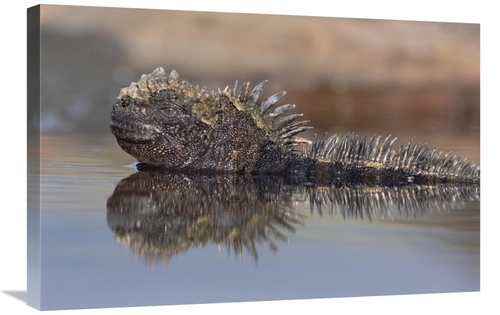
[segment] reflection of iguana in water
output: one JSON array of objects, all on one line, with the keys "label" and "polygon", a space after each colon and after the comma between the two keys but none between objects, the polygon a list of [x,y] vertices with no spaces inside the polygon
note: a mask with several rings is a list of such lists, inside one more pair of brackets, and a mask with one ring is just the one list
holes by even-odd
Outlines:
[{"label": "reflection of iguana in water", "polygon": [[258,249],[261,245],[266,245],[274,252],[278,250],[278,241],[287,241],[289,234],[298,231],[307,215],[297,205],[309,203],[311,213],[322,215],[341,215],[344,219],[393,220],[403,219],[406,223],[407,216],[427,216],[429,220],[437,213],[463,207],[465,203],[478,201],[480,186],[465,184],[431,185],[407,185],[399,187],[370,187],[362,185],[352,186],[348,184],[338,187],[312,187],[308,185],[292,185],[280,176],[188,174],[157,169],[149,172],[137,172],[120,181],[107,201],[107,223],[117,241],[130,248],[134,254],[143,258],[148,265],[153,266],[160,261],[167,263],[171,258],[192,248],[209,247],[225,248],[242,257],[244,248],[257,263],[259,258]]},{"label": "reflection of iguana in water", "polygon": [[238,176],[236,175],[214,176],[202,174],[185,174],[173,172],[157,172],[138,172],[120,181],[107,202],[107,220],[116,240],[131,248],[134,253],[143,257],[148,264],[154,265],[158,259],[167,263],[170,258],[191,248],[204,247],[211,244],[232,251],[241,256],[244,248],[258,262],[257,244],[267,244],[273,252],[278,250],[275,240],[288,240],[284,232],[296,232],[292,224],[298,224],[300,216],[290,208],[290,196],[284,191],[279,177]]},{"label": "reflection of iguana in water", "polygon": [[[295,106],[290,104],[272,108],[286,93],[281,92],[261,101],[261,97],[267,81],[263,81],[251,91],[248,83],[238,86],[237,81],[233,89],[228,88],[218,93],[205,91],[180,78],[176,70],[167,75],[163,68],[158,68],[148,75],[143,75],[139,81],[122,90],[111,114],[111,130],[122,148],[142,163],[167,169],[201,172],[224,172],[254,174],[279,174],[301,181],[315,181],[331,184],[346,182],[382,185],[398,185],[408,183],[431,183],[464,182],[479,183],[480,167],[455,156],[451,157],[427,146],[409,142],[398,149],[391,148],[396,138],[364,137],[349,134],[343,137],[336,135],[310,141],[295,135],[312,127],[305,126],[307,121],[295,122],[303,115],[299,114],[281,117],[286,112]],[[308,149],[296,150],[297,145],[311,145]]]}]

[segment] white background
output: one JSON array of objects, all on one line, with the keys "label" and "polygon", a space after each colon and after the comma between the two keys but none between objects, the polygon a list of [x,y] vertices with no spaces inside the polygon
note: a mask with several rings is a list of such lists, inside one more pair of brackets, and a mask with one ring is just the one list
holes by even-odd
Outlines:
[{"label": "white background", "polygon": [[[312,300],[222,304],[151,307],[65,311],[58,311],[57,314],[134,314],[138,312],[149,314],[180,313],[213,313],[222,314],[275,312],[284,314],[323,313],[352,313],[369,312],[389,314],[499,314],[500,279],[498,275],[499,223],[498,208],[493,200],[498,170],[493,170],[499,133],[496,129],[498,116],[497,108],[500,104],[498,95],[499,51],[500,26],[497,7],[493,1],[445,1],[441,0],[399,1],[331,1],[311,0],[294,3],[255,0],[249,1],[200,1],[188,0],[172,2],[154,1],[103,1],[56,1],[49,4],[101,6],[231,12],[265,13],[320,16],[477,23],[481,23],[481,164],[482,170],[481,231],[481,293],[468,293]],[[32,1],[6,1],[0,11],[2,66],[0,75],[2,94],[0,114],[0,143],[3,171],[1,175],[0,238],[1,245],[0,292],[0,314],[21,314],[39,312],[3,291],[26,291],[26,9],[39,3]]]}]

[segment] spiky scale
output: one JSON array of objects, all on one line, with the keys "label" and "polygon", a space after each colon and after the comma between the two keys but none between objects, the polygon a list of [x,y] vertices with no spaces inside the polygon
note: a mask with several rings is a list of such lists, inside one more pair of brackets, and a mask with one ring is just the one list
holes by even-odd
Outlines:
[{"label": "spiky scale", "polygon": [[[276,132],[277,135],[280,136],[289,132],[295,129],[308,123],[310,122],[307,120],[304,121],[302,121],[291,123],[277,131]],[[309,127],[310,129],[313,127]]]},{"label": "spiky scale", "polygon": [[240,90],[238,94],[239,99],[241,102],[245,102],[248,98],[249,93],[250,93],[249,89],[250,83],[248,82],[244,82],[240,88]]},{"label": "spiky scale", "polygon": [[286,133],[281,135],[281,138],[284,139],[289,138],[296,135],[297,134],[304,131],[312,129],[314,127],[306,126],[304,127],[300,127],[293,129],[290,131]]},{"label": "spiky scale", "polygon": [[[376,135],[373,135],[368,142],[366,152],[367,150],[367,154],[366,156],[369,161],[372,161],[374,153],[375,153],[376,143],[374,142],[376,138]],[[378,139],[376,142],[378,143]],[[379,136],[378,138],[380,138]]]},{"label": "spiky scale", "polygon": [[388,135],[385,139],[381,146],[379,147],[376,159],[376,162],[381,162],[382,160],[384,148],[387,142],[391,136],[392,135]]},{"label": "spiky scale", "polygon": [[238,81],[239,80],[236,80],[233,88],[231,92],[232,97],[235,98],[237,97]]},{"label": "spiky scale", "polygon": [[262,95],[268,80],[264,80],[257,85],[256,85],[250,94],[248,98],[248,103],[256,105],[259,101]]},{"label": "spiky scale", "polygon": [[324,140],[326,136],[326,133],[324,133],[320,139],[318,144],[317,155],[320,155],[322,151],[324,148],[325,141]]},{"label": "spiky scale", "polygon": [[303,116],[302,112],[298,114],[291,115],[277,119],[272,123],[272,130],[277,131],[281,129],[289,124],[294,121]]},{"label": "spiky scale", "polygon": [[294,104],[288,104],[277,107],[268,113],[264,115],[264,117],[270,119],[274,119],[279,116],[292,109],[296,107],[295,106]]},{"label": "spiky scale", "polygon": [[[387,164],[387,160],[389,157],[391,161],[392,159],[392,158],[389,154],[391,151],[392,146],[397,139],[397,137],[396,137],[386,145],[383,151],[384,152],[382,156],[381,162]],[[395,155],[395,151],[393,151],[394,153]]]},{"label": "spiky scale", "polygon": [[312,143],[312,141],[311,140],[300,137],[298,137],[294,136],[296,137],[291,137],[291,141],[292,139],[295,143],[300,144],[304,144],[311,145]]},{"label": "spiky scale", "polygon": [[257,109],[257,114],[261,116],[265,114],[268,110],[278,102],[286,93],[287,92],[284,91],[277,93],[269,97],[260,104]]}]

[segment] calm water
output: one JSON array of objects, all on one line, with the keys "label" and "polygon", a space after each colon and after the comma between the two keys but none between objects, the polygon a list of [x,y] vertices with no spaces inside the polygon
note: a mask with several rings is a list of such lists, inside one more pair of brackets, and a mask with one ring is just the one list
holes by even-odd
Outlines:
[{"label": "calm water", "polygon": [[[472,291],[480,290],[479,201],[474,198],[480,189],[462,189],[440,190],[425,188],[394,191],[374,188],[312,189],[289,187],[276,178],[223,178],[191,177],[169,174],[136,174],[132,159],[117,146],[112,136],[85,137],[68,134],[42,134],[41,167],[41,309],[55,309],[288,299]],[[478,143],[464,138],[443,139],[435,138],[433,144],[461,152],[478,162]],[[29,165],[28,186],[32,188],[37,179]],[[311,208],[310,199],[314,192],[315,202]]]}]

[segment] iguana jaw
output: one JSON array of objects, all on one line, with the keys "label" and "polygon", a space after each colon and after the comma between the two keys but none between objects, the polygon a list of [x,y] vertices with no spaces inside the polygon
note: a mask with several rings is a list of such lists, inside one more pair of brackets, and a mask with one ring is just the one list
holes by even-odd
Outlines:
[{"label": "iguana jaw", "polygon": [[150,142],[162,132],[157,127],[152,125],[134,121],[130,120],[123,119],[123,117],[118,117],[113,113],[111,114],[110,129],[114,136],[123,141],[131,143],[146,143]]}]

